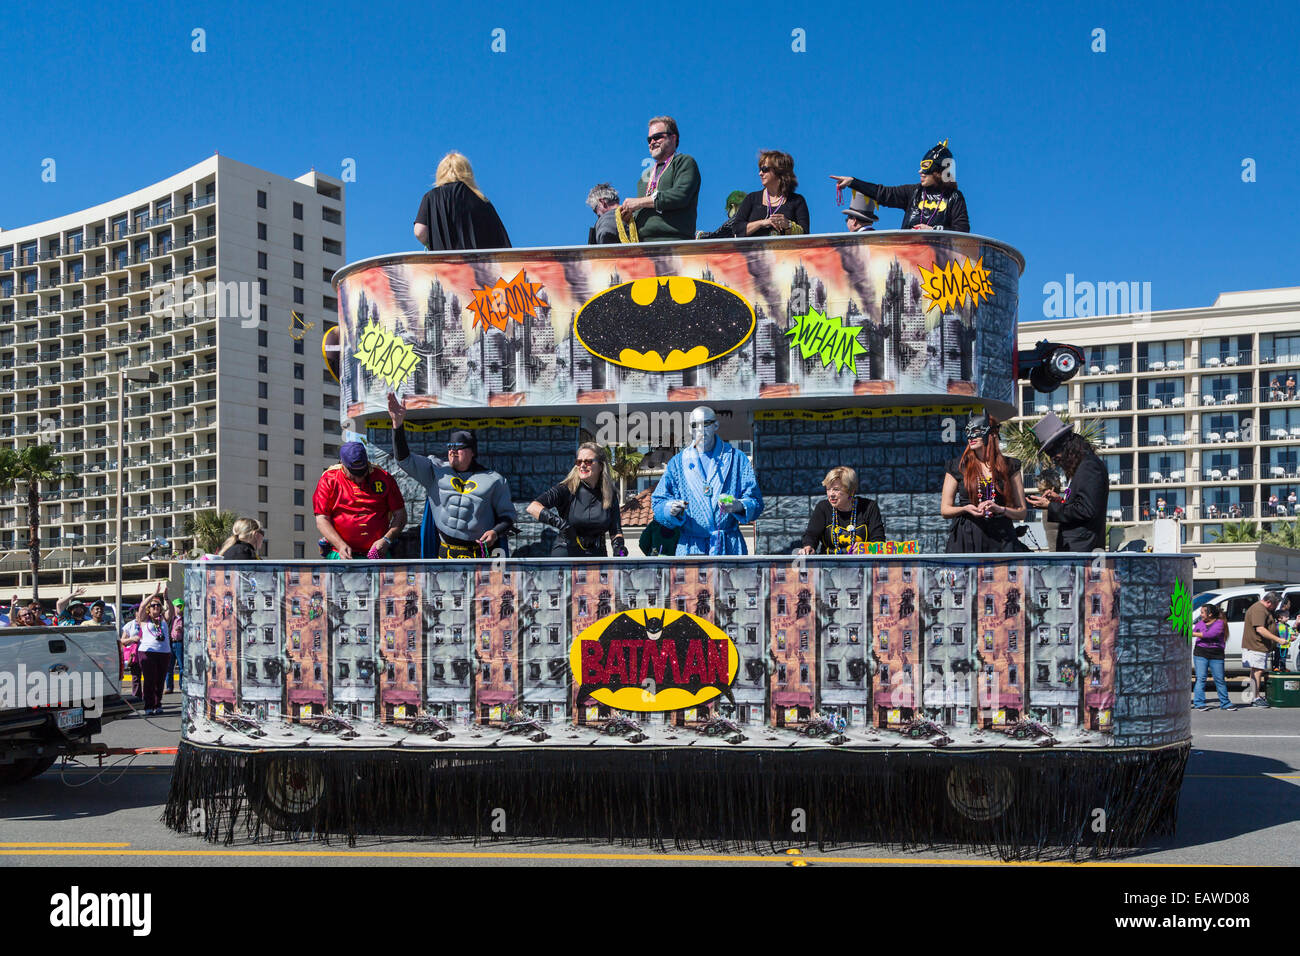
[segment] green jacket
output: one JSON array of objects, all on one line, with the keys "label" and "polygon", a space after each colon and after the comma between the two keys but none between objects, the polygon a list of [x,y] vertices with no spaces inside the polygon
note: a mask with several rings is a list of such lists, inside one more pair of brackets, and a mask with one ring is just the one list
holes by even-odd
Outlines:
[{"label": "green jacket", "polygon": [[[678,152],[673,155],[658,181],[654,210],[640,210],[635,219],[640,241],[691,240],[695,238],[697,201],[701,182],[697,165],[689,155]],[[648,176],[638,180],[637,198],[645,197],[648,185]]]}]

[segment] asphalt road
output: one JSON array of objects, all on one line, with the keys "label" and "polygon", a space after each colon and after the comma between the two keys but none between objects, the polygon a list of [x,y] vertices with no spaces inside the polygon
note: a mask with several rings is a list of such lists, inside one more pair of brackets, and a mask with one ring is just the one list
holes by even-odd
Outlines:
[{"label": "asphalt road", "polygon": [[[644,847],[582,843],[359,841],[357,845],[298,843],[215,845],[167,829],[160,820],[170,778],[171,756],[150,755],[110,760],[102,771],[93,766],[55,769],[20,785],[0,788],[0,866],[72,865],[77,867],[179,865],[191,866],[362,865],[374,866],[489,865],[728,865],[783,866],[795,862],[817,865],[1003,864],[993,856],[950,850],[912,854],[891,847],[857,846],[828,852],[806,849],[797,857],[767,854],[665,853]],[[1176,836],[1122,858],[1122,863],[1153,865],[1295,865],[1300,844],[1300,709],[1245,709],[1224,713],[1214,710],[1192,713],[1193,751],[1182,791]],[[111,747],[174,747],[179,736],[179,695],[167,695],[167,715],[159,718],[130,718],[111,724],[101,739]]]}]

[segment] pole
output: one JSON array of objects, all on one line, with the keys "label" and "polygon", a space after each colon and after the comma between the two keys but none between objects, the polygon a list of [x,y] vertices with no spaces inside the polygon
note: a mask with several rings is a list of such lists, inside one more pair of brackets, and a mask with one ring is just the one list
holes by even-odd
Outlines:
[{"label": "pole", "polygon": [[116,533],[115,568],[115,582],[116,590],[115,613],[116,625],[119,630],[123,627],[122,614],[122,563],[123,535],[123,474],[124,436],[125,368],[120,368],[118,376],[118,415],[116,477],[115,497],[116,501],[115,522]]}]

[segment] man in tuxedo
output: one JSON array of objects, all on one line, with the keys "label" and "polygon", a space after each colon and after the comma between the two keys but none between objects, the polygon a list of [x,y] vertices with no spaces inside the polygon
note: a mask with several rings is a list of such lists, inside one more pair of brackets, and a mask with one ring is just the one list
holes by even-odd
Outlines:
[{"label": "man in tuxedo", "polygon": [[1040,495],[1027,495],[1028,503],[1035,507],[1046,510],[1046,521],[1059,523],[1056,551],[1064,552],[1087,552],[1105,549],[1106,508],[1109,492],[1109,478],[1106,468],[1087,442],[1074,432],[1074,425],[1064,423],[1050,411],[1033,429],[1044,452],[1066,474],[1069,484],[1064,494],[1049,490]]}]

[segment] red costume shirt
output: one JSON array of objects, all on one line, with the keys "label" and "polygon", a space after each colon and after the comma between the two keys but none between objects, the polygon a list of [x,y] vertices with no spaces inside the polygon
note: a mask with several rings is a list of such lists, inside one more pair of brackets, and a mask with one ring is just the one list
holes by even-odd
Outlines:
[{"label": "red costume shirt", "polygon": [[394,478],[382,469],[371,465],[365,480],[359,486],[347,473],[341,463],[326,470],[319,480],[313,498],[314,513],[329,518],[342,538],[357,556],[363,557],[374,542],[386,533],[390,526],[390,512],[405,509],[404,499]]}]

